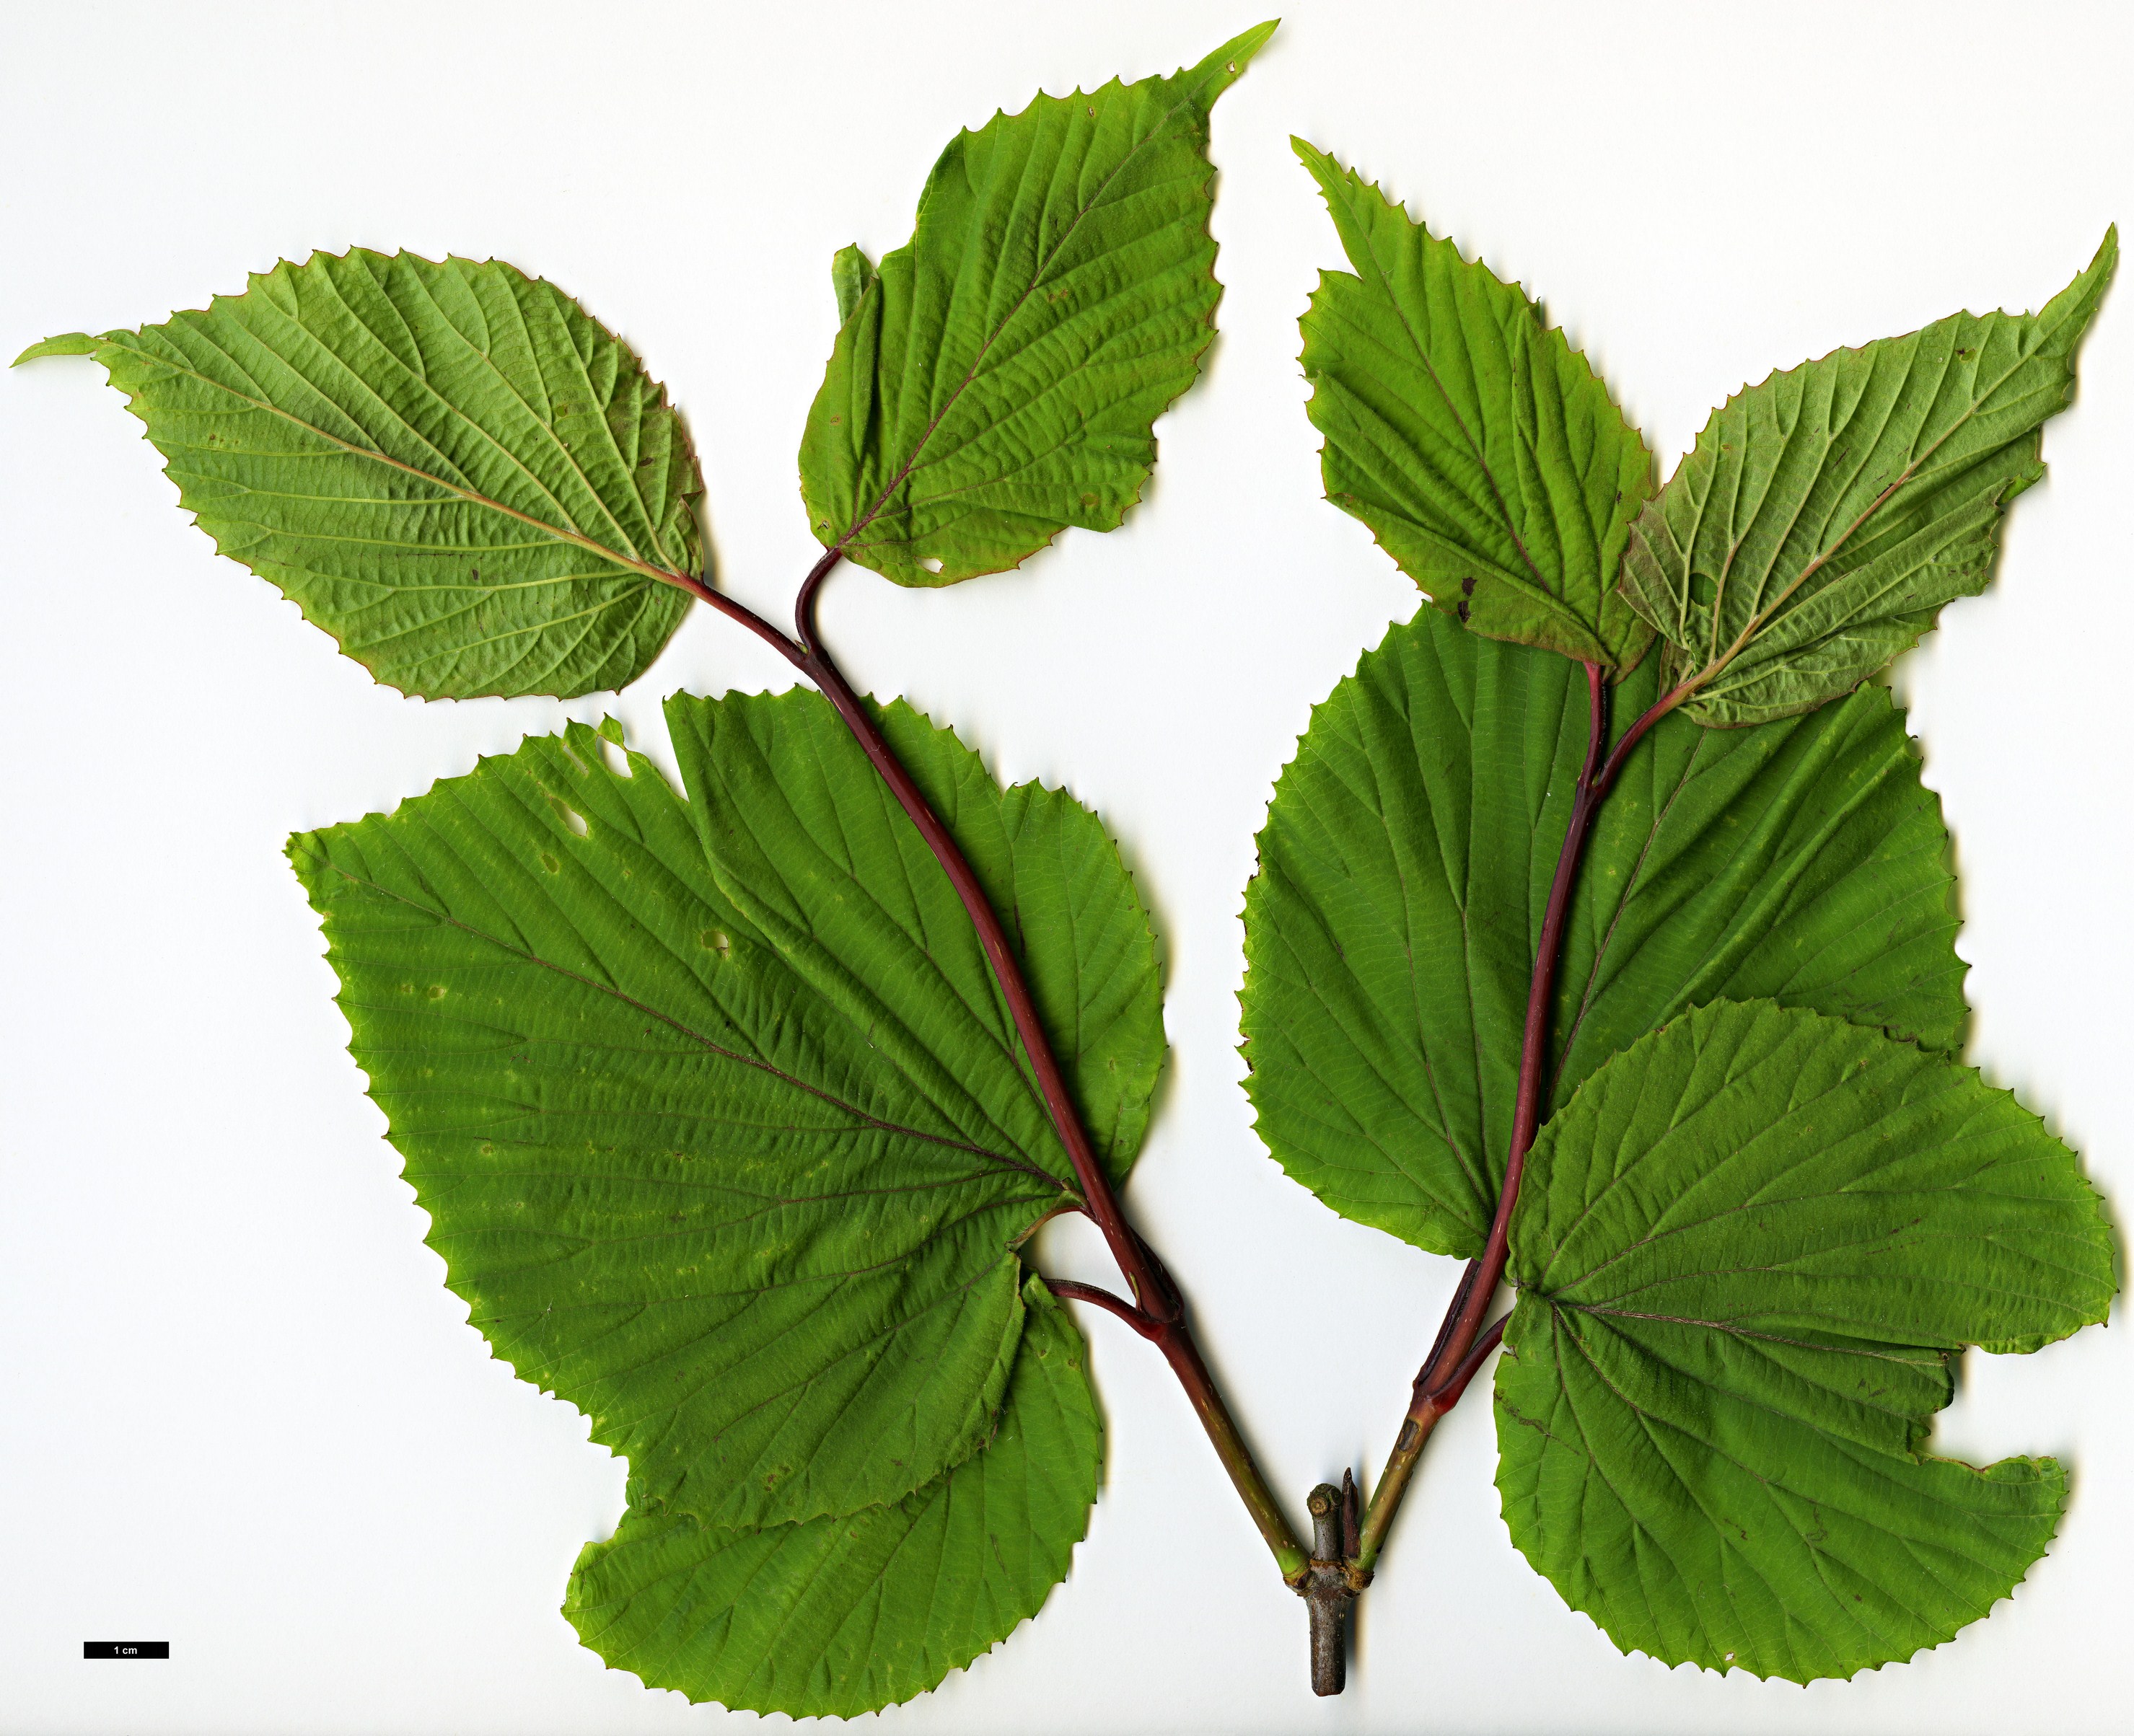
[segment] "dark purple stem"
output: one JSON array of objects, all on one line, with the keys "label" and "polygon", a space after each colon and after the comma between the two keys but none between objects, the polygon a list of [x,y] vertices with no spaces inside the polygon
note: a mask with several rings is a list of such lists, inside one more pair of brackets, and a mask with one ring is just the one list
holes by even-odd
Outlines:
[{"label": "dark purple stem", "polygon": [[1588,742],[1537,943],[1523,1029],[1521,1059],[1505,1174],[1482,1254],[1469,1264],[1413,1387],[1411,1406],[1364,1519],[1357,1566],[1368,1572],[1376,1561],[1424,1444],[1438,1420],[1458,1400],[1481,1362],[1501,1338],[1503,1322],[1485,1334],[1480,1326],[1504,1276],[1512,1216],[1518,1200],[1526,1159],[1538,1130],[1552,1001],[1572,890],[1595,814],[1639,740],[1692,691],[1687,682],[1672,689],[1632,725],[1603,763],[1607,733],[1606,672],[1591,663],[1583,664],[1589,687]]},{"label": "dark purple stem", "polygon": [[842,556],[833,547],[809,570],[795,600],[794,636],[789,638],[752,611],[699,581],[667,574],[684,590],[757,634],[807,676],[827,697],[933,853],[963,904],[1006,1001],[1041,1095],[1076,1176],[1084,1210],[1097,1224],[1133,1295],[1133,1302],[1065,1280],[1051,1285],[1054,1293],[1108,1308],[1157,1346],[1173,1370],[1285,1578],[1294,1584],[1302,1579],[1309,1560],[1259,1471],[1186,1325],[1182,1299],[1164,1268],[1125,1218],[1108,1176],[1085,1131],[1007,933],[968,861],[822,643],[815,615],[821,587]]}]

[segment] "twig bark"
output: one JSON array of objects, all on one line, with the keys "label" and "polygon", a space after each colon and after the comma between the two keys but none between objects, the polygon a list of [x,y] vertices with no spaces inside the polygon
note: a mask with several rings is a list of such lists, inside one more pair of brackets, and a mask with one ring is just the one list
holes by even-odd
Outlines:
[{"label": "twig bark", "polygon": [[1355,1491],[1352,1476],[1345,1472],[1343,1488],[1324,1483],[1313,1489],[1306,1502],[1315,1526],[1312,1559],[1301,1589],[1307,1605],[1311,1651],[1311,1678],[1314,1694],[1324,1697],[1341,1694],[1345,1685],[1347,1618],[1361,1586],[1349,1565],[1351,1533],[1354,1531]]}]

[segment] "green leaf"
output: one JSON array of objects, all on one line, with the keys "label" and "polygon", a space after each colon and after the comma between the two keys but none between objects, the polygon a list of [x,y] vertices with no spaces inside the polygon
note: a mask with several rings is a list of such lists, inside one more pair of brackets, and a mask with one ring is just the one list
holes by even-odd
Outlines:
[{"label": "green leaf", "polygon": [[1102,1427],[1085,1375],[1081,1338],[1037,1279],[1025,1285],[1027,1322],[996,1437],[983,1450],[904,1500],[850,1516],[741,1532],[649,1514],[628,1514],[611,1541],[587,1546],[564,1609],[587,1645],[647,1684],[738,1709],[846,1717],[912,1698],[991,1648],[1041,1606],[1084,1533],[1102,1464]]},{"label": "green leaf", "polygon": [[1947,602],[1985,588],[2007,504],[2043,475],[2040,425],[2072,400],[2075,352],[2117,263],[2116,229],[2087,268],[2038,315],[1958,314],[1908,335],[1832,353],[1738,393],[1713,416],[1668,483],[1637,520],[1624,570],[1622,594],[1668,642],[1667,681],[1692,684],[1686,711],[1706,725],[1738,726],[1807,711],[1850,690],[1918,639]]},{"label": "green leaf", "polygon": [[1948,1353],[1967,1345],[2027,1351],[2104,1318],[2117,1284],[2112,1242],[2099,1202],[2072,1154],[2007,1093],[1989,1090],[1972,1070],[1852,1025],[1768,1004],[1721,1004],[1695,1011],[1604,1065],[1539,1136],[1513,1227],[1510,1274],[1521,1291],[1496,1377],[1500,1490],[1512,1537],[1538,1569],[1626,1651],[1798,1681],[1848,1676],[1944,1641],[2010,1592],[2047,1546],[2066,1499],[2067,1473],[2052,1459],[2008,1459],[1982,1470],[1923,1453],[1932,1415],[1953,1396]]},{"label": "green leaf", "polygon": [[1613,592],[1630,523],[1651,489],[1651,462],[1644,446],[1586,362],[1523,294],[1427,229],[1354,172],[1299,138],[1292,142],[1322,190],[1354,273],[1324,272],[1301,323],[1311,420],[1325,438],[1321,464],[1327,498],[1369,525],[1379,542],[1436,605],[1482,634],[1623,668],[1641,658],[1652,632]]},{"label": "green leaf", "polygon": [[[1335,1210],[1436,1251],[1471,1257],[1485,1238],[1506,1158],[1533,954],[1588,729],[1586,681],[1566,659],[1474,637],[1427,610],[1391,633],[1321,706],[1281,780],[1259,842],[1261,871],[1248,890],[1243,1024],[1259,1131],[1278,1161]],[[1766,997],[1892,1030],[1940,1049],[1960,1044],[1966,1020],[1948,840],[1897,709],[1876,687],[1813,716],[1750,731],[1711,732],[1671,716],[1636,749],[1596,820],[1573,896],[1552,1020],[1554,1078],[1544,1113],[1608,1058],[1687,1006],[1710,999]],[[1657,682],[1649,663],[1615,692],[1618,731],[1650,703]]]},{"label": "green leaf", "polygon": [[681,420],[630,350],[553,286],[502,264],[349,250],[252,277],[245,292],[138,331],[106,333],[93,351],[146,427],[181,499],[220,549],[273,583],[381,682],[420,697],[580,693],[626,685],[649,666],[690,605],[671,577],[698,574],[703,557],[692,508],[702,485]]},{"label": "green leaf", "polygon": [[18,366],[27,362],[48,356],[73,356],[94,354],[99,345],[99,340],[84,333],[71,333],[55,336],[30,345],[17,356],[10,366]]},{"label": "green leaf", "polygon": [[833,258],[832,277],[840,326],[848,321],[875,277],[875,268],[862,248],[854,244],[842,249]]},{"label": "green leaf", "polygon": [[912,240],[888,255],[842,326],[800,447],[803,494],[816,533],[825,546],[905,586],[940,586],[1016,566],[1069,526],[1111,530],[1137,499],[1155,460],[1152,422],[1191,383],[1214,332],[1215,246],[1208,231],[1214,170],[1206,156],[1210,108],[1275,29],[1272,22],[1244,33],[1181,73],[1055,99],[1040,94],[1024,110],[957,137],[929,175]]},{"label": "green leaf", "polygon": [[[290,854],[324,923],[354,1041],[448,1272],[477,1326],[518,1372],[587,1412],[594,1438],[630,1459],[632,1502],[729,1526],[803,1520],[899,1499],[968,1456],[990,1435],[1023,1322],[1018,1247],[1045,1217],[1074,1202],[1070,1170],[954,890],[823,699],[802,693],[669,703],[669,723],[691,799],[685,803],[640,755],[613,770],[594,731],[575,725],[376,817],[293,840]],[[886,731],[963,846],[1021,946],[1035,995],[1115,1170],[1131,1162],[1163,1050],[1152,942],[1129,879],[1094,817],[1059,792],[993,786],[973,755],[900,704],[881,714]]]}]

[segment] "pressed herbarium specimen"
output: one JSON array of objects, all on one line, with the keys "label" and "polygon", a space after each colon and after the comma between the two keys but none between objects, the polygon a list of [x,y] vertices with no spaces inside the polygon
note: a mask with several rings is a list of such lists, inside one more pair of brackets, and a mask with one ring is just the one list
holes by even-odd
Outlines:
[{"label": "pressed herbarium specimen", "polygon": [[[649,1683],[739,1707],[845,1715],[911,1697],[1004,1638],[1063,1579],[1098,1489],[1103,1430],[1066,1299],[1110,1309],[1167,1359],[1313,1629],[1313,1686],[1339,1690],[1342,1616],[1371,1577],[1429,1431],[1495,1350],[1504,1510],[1518,1546],[1625,1648],[1805,1680],[1907,1656],[1986,1612],[2046,1546],[2067,1488],[2050,1460],[1969,1468],[1919,1451],[1958,1348],[2029,1349],[2103,1316],[2116,1278],[2101,1205],[2066,1148],[1956,1058],[1965,1022],[1946,837],[1879,668],[1987,576],[2006,503],[2039,474],[2039,427],[2064,403],[2112,248],[2036,316],[1965,316],[1779,375],[1729,401],[1665,488],[1603,388],[1529,302],[1307,146],[1355,272],[1325,278],[1304,325],[1327,482],[1437,605],[1391,634],[1321,708],[1276,793],[1248,904],[1249,1087],[1275,1156],[1336,1210],[1470,1264],[1374,1489],[1315,1489],[1309,1549],[1259,1473],[1194,1343],[1180,1290],[1120,1203],[1165,1054],[1156,955],[1142,904],[1098,818],[1060,790],[998,785],[948,731],[853,691],[822,640],[816,601],[841,562],[925,586],[1011,568],[1069,528],[1116,528],[1151,473],[1153,420],[1193,383],[1214,329],[1209,112],[1273,30],[1263,25],[1176,75],[1035,102],[955,139],[930,174],[905,247],[832,263],[838,329],[799,453],[803,500],[823,549],[784,631],[715,587],[693,509],[701,483],[681,419],[630,350],[557,288],[500,263],[321,253],[162,325],[32,346],[103,362],[217,546],[275,584],[381,681],[417,696],[579,695],[635,680],[697,600],[774,645],[808,687],[667,703],[680,791],[606,724],[534,740],[381,815],[293,838],[289,856],[321,917],[359,1060],[472,1322],[520,1374],[576,1404],[630,1467],[628,1511],[580,1560],[563,1606],[587,1646]],[[1037,1227],[1071,1212],[1102,1229],[1127,1294],[1043,1277],[1027,1256]]]}]

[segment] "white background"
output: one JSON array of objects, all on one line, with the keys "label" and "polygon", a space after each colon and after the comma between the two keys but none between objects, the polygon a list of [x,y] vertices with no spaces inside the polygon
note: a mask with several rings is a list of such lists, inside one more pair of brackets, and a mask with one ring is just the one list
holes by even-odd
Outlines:
[{"label": "white background", "polygon": [[[138,427],[91,363],[52,359],[0,379],[0,660],[12,735],[0,779],[0,1731],[705,1732],[751,1724],[603,1669],[557,1613],[575,1554],[620,1515],[624,1473],[572,1410],[515,1381],[466,1323],[350,1058],[316,923],[279,854],[287,832],[376,811],[603,702],[416,703],[384,689],[188,524]],[[830,588],[826,624],[856,678],[957,726],[1005,778],[1064,781],[1119,834],[1165,937],[1173,1063],[1130,1204],[1194,1295],[1207,1343],[1279,1489],[1380,1464],[1453,1268],[1335,1218],[1280,1174],[1253,1139],[1235,1052],[1240,899],[1271,784],[1318,700],[1416,597],[1359,526],[1321,501],[1294,321],[1337,243],[1287,135],[1311,137],[1545,299],[1671,467],[1718,398],[1772,369],[1968,306],[2035,307],[2087,261],[2108,219],[2134,219],[2134,27],[2114,8],[2035,5],[1301,4],[1215,115],[1222,334],[1203,382],[1162,424],[1156,485],[1120,533],[1069,533],[1021,572],[926,595],[849,571]],[[928,166],[954,130],[1045,89],[1172,70],[1258,19],[1243,0],[1068,4],[43,4],[16,0],[0,27],[0,345],[159,320],[285,258],[350,244],[505,258],[566,287],[640,350],[692,420],[723,582],[779,610],[813,556],[792,456],[833,335],[832,251],[900,244]],[[1976,1459],[2029,1449],[2069,1456],[2078,1493],[2059,1541],[2009,1605],[1916,1662],[1805,1690],[1622,1657],[1514,1554],[1498,1517],[1487,1401],[1465,1405],[1436,1436],[1365,1611],[1354,1685],[1329,1704],[1307,1694],[1302,1623],[1157,1359],[1108,1319],[1087,1319],[1112,1442],[1106,1491],[1070,1579],[1006,1647],[881,1723],[897,1731],[2104,1731],[2134,1720],[2134,1342],[2095,1329],[2035,1358],[1972,1359],[1938,1444]],[[2081,403],[2047,429],[2050,479],[2016,507],[1994,589],[1962,604],[1897,675],[1960,851],[1976,1062],[2045,1115],[2134,1211],[2127,476],[2134,456],[2134,286],[2120,285],[2083,354]],[[659,753],[662,695],[785,685],[786,668],[702,610],[616,710]],[[89,1637],[170,1637],[169,1664],[84,1663]],[[1108,1277],[1094,1246],[1054,1244],[1054,1270]]]}]

